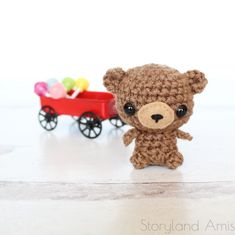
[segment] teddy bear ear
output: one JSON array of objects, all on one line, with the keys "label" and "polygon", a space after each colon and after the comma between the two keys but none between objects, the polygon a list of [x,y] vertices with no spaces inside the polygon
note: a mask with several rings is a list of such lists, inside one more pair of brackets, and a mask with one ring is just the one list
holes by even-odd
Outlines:
[{"label": "teddy bear ear", "polygon": [[185,73],[187,78],[188,78],[189,84],[191,88],[192,93],[194,94],[201,93],[205,87],[208,81],[207,80],[205,77],[204,73],[201,72],[197,70],[190,70]]},{"label": "teddy bear ear", "polygon": [[119,88],[119,85],[123,78],[125,74],[125,70],[124,72],[122,68],[112,68],[114,69],[109,69],[106,73],[103,78],[104,83],[103,83],[107,90],[115,94],[116,94]]}]

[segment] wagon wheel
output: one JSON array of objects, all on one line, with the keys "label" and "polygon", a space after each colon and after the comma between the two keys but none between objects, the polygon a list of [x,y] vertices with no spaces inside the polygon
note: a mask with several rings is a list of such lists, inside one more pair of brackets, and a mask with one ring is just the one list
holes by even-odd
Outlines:
[{"label": "wagon wheel", "polygon": [[78,120],[78,122],[79,128],[83,135],[88,138],[93,139],[97,137],[101,134],[102,129],[102,125],[101,121],[94,113],[90,112],[86,112],[82,114]]},{"label": "wagon wheel", "polygon": [[39,112],[38,117],[39,122],[40,124],[45,130],[50,131],[54,130],[56,128],[58,121],[58,116],[54,109],[49,106],[43,106]]},{"label": "wagon wheel", "polygon": [[126,125],[121,119],[118,115],[116,116],[115,116],[109,119],[110,123],[117,128],[119,128],[125,125]]}]

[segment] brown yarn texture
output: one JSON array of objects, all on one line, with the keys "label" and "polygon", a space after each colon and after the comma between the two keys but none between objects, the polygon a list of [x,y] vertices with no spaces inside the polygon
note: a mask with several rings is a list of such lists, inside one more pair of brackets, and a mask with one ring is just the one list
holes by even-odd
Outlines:
[{"label": "brown yarn texture", "polygon": [[[123,121],[132,126],[133,128],[126,132],[123,137],[124,144],[127,146],[135,139],[135,148],[131,160],[134,167],[140,169],[152,165],[157,165],[166,166],[171,169],[175,169],[183,163],[183,155],[178,151],[177,144],[177,138],[189,140],[193,138],[188,134],[178,129],[187,122],[192,114],[194,105],[193,98],[194,94],[202,92],[208,82],[204,74],[197,70],[192,70],[185,73],[181,73],[175,69],[163,65],[155,64],[149,64],[133,68],[126,71],[120,68],[109,69],[104,76],[104,84],[108,91],[113,92],[116,96],[116,107],[119,114]],[[127,103],[132,104],[135,110],[135,114],[129,115],[125,112],[124,107]],[[187,111],[185,115],[181,117],[177,116],[177,111],[181,105],[187,106]],[[161,116],[160,120],[153,119],[156,114]],[[162,124],[165,120],[169,120],[166,127]]]}]

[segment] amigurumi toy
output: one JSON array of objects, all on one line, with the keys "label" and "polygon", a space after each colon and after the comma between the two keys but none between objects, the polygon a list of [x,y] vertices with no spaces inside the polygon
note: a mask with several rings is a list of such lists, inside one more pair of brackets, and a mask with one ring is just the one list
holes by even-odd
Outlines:
[{"label": "amigurumi toy", "polygon": [[116,107],[119,114],[123,121],[134,127],[125,133],[123,137],[124,144],[127,146],[135,139],[135,148],[132,156],[131,161],[135,168],[143,168],[149,165],[156,165],[167,166],[168,168],[175,169],[183,163],[183,155],[178,151],[176,138],[191,140],[192,137],[178,128],[188,121],[193,111],[193,95],[202,92],[207,83],[204,73],[197,70],[192,70],[185,73],[181,73],[175,69],[166,66],[155,64],[148,64],[143,66],[137,67],[124,71],[120,68],[109,69],[104,76],[104,86],[111,92],[116,95]]}]

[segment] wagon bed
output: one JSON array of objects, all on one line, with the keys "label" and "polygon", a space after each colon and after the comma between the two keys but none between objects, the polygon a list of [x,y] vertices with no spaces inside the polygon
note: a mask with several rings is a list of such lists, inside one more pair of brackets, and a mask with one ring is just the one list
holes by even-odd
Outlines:
[{"label": "wagon bed", "polygon": [[117,112],[115,106],[115,100],[113,94],[105,92],[85,91],[86,92],[81,92],[75,99],[67,98],[55,99],[43,96],[41,98],[41,106],[49,106],[53,107],[53,108],[58,115],[66,115],[75,116],[80,117],[83,113],[88,112],[92,112],[96,114],[101,120],[104,120],[112,117],[117,115]]}]

